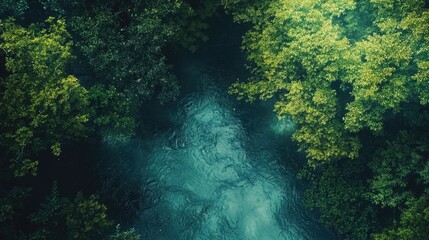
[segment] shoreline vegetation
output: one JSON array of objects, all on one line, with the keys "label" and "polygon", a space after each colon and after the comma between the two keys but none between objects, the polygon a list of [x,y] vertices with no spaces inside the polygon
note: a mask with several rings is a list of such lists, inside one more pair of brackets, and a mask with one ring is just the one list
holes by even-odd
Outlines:
[{"label": "shoreline vegetation", "polygon": [[138,209],[144,193],[130,189],[140,188],[137,183],[114,179],[129,201],[106,200],[100,190],[102,180],[95,173],[100,166],[108,168],[93,152],[104,142],[121,144],[134,137],[145,123],[140,117],[146,102],[155,101],[159,104],[170,104],[179,97],[181,84],[168,57],[172,51],[196,52],[200,46],[209,41],[210,23],[228,15],[235,23],[250,27],[243,36],[242,49],[247,57],[246,66],[251,73],[250,77],[232,84],[229,89],[231,96],[249,103],[270,100],[279,119],[288,123],[294,131],[292,138],[306,158],[297,177],[305,184],[305,206],[319,215],[319,221],[336,234],[338,239],[426,239],[429,234],[429,15],[428,2],[421,0],[341,0],[337,1],[325,0],[150,0],[146,1],[90,0],[2,0],[0,7],[0,239],[90,239],[135,240],[142,238],[133,227],[133,213]]}]

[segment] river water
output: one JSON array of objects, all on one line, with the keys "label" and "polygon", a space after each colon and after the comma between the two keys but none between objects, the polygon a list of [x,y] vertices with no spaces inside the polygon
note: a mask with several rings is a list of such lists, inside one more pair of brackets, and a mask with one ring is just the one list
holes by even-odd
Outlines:
[{"label": "river water", "polygon": [[[278,121],[272,110],[272,103],[258,103],[251,105],[235,101],[227,92],[227,86],[243,75],[243,59],[236,42],[225,43],[229,33],[225,34],[210,42],[196,54],[188,54],[176,60],[177,73],[184,92],[177,104],[163,111],[154,107],[146,112],[148,128],[152,128],[163,119],[168,119],[167,123],[142,140],[134,141],[134,168],[138,171],[142,186],[150,195],[140,213],[136,228],[142,235],[143,239],[165,240],[180,239],[188,240],[223,239],[229,240],[314,239],[333,239],[332,235],[315,221],[313,216],[303,206],[300,186],[296,179],[296,170],[288,164],[303,158],[296,151],[296,146],[289,140],[296,126],[289,120]],[[154,115],[161,115],[157,119]]]}]

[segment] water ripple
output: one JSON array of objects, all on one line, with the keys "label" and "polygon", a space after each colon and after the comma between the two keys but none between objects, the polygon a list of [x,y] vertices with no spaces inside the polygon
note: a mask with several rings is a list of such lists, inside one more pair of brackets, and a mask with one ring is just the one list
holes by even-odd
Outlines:
[{"label": "water ripple", "polygon": [[148,164],[143,170],[143,175],[147,177],[146,183],[155,194],[152,206],[144,210],[141,215],[140,229],[146,239],[205,239],[259,240],[284,239],[324,239],[309,214],[302,209],[301,198],[294,181],[294,175],[279,164],[282,154],[273,143],[280,130],[288,130],[293,125],[289,122],[269,125],[266,121],[267,127],[251,131],[247,130],[236,115],[227,97],[210,84],[204,83],[202,90],[187,97],[180,102],[181,107],[178,111],[175,120],[180,123],[178,127],[157,135],[151,141],[151,149],[145,158]]}]

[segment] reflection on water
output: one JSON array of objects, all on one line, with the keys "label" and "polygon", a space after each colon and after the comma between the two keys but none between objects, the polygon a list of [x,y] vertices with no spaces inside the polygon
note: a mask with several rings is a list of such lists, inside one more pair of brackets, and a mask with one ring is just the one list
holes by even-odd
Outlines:
[{"label": "reflection on water", "polygon": [[291,136],[291,135],[295,130],[295,124],[289,116],[286,117],[282,119],[274,118],[272,118],[272,122],[270,124],[271,129],[273,130],[275,134],[280,135],[282,135]]},{"label": "reflection on water", "polygon": [[143,165],[142,174],[148,189],[157,196],[142,213],[138,228],[145,239],[229,239],[233,240],[296,239],[330,239],[325,231],[321,230],[311,217],[302,207],[302,201],[294,179],[296,174],[281,166],[279,162],[285,155],[285,150],[277,147],[280,138],[290,134],[295,127],[289,119],[278,121],[268,110],[269,117],[256,115],[249,116],[253,119],[244,119],[238,116],[230,101],[225,90],[220,91],[209,83],[214,81],[202,73],[205,71],[194,66],[188,69],[187,77],[194,78],[200,85],[200,90],[189,95],[179,105],[179,109],[173,117],[178,126],[157,134],[151,139],[145,141],[148,150],[140,157]]}]

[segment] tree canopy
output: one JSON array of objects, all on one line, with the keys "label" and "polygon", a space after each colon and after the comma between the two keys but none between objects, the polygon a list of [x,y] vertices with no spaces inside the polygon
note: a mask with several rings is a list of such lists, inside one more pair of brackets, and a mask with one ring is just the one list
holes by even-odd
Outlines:
[{"label": "tree canopy", "polygon": [[[320,221],[331,228],[343,239],[427,239],[429,219],[429,142],[428,133],[429,107],[429,12],[427,0],[221,0],[188,1],[182,0],[115,1],[55,0],[0,0],[0,239],[88,239],[135,240],[140,238],[134,229],[124,230],[107,215],[108,207],[96,193],[74,191],[61,195],[59,185],[54,181],[50,194],[42,201],[31,195],[32,179],[37,177],[39,167],[50,159],[61,159],[64,149],[80,142],[90,145],[104,141],[125,142],[135,135],[135,129],[144,124],[137,116],[146,102],[154,99],[163,105],[179,97],[180,85],[168,60],[168,55],[180,48],[196,51],[199,43],[207,41],[208,20],[218,12],[220,6],[238,22],[251,27],[244,36],[242,48],[247,54],[251,76],[248,80],[234,83],[228,92],[249,102],[272,99],[275,103],[273,108],[279,119],[290,117],[297,127],[293,137],[307,158],[299,177],[308,184],[305,195],[306,205],[320,213]],[[39,209],[30,212],[25,208],[34,200]]]},{"label": "tree canopy", "polygon": [[[0,239],[96,239],[133,240],[141,238],[133,229],[123,230],[107,216],[107,207],[97,195],[77,193],[74,200],[60,195],[56,182],[49,196],[41,203],[31,192],[40,167],[54,165],[48,161],[56,158],[64,169],[78,163],[62,162],[64,149],[85,144],[94,147],[104,141],[116,143],[129,140],[135,133],[136,127],[142,124],[136,116],[144,102],[155,98],[162,104],[172,101],[179,95],[179,85],[166,58],[165,49],[168,44],[180,45],[195,50],[199,41],[208,40],[203,31],[207,28],[206,19],[213,15],[218,5],[215,1],[206,1],[201,5],[192,6],[187,1],[89,1],[79,0],[67,1],[59,0],[13,1],[0,1],[0,119],[0,221]],[[38,211],[29,214],[28,205],[35,207],[39,202],[40,206]],[[49,179],[56,174],[44,171],[43,179]],[[96,165],[98,160],[90,159],[90,164]],[[192,22],[194,28],[183,29]]]},{"label": "tree canopy", "polygon": [[[271,1],[270,6],[266,11],[267,17],[256,18],[254,28],[246,34],[244,41],[244,49],[248,52],[254,74],[250,82],[234,84],[231,88],[231,93],[236,93],[239,97],[251,101],[256,98],[265,99],[274,97],[279,100],[274,107],[280,118],[289,114],[300,127],[294,136],[306,152],[309,160],[322,161],[345,157],[357,158],[361,144],[356,133],[366,129],[376,133],[380,132],[387,117],[400,111],[403,104],[417,102],[426,106],[426,97],[427,71],[425,67],[427,59],[427,32],[421,27],[428,23],[428,14],[422,1],[399,1],[390,7],[385,2],[371,1],[358,2],[346,0],[342,1]],[[369,13],[363,21],[362,13]]]},{"label": "tree canopy", "polygon": [[89,117],[88,110],[88,92],[79,82],[77,78],[66,73],[65,68],[72,57],[70,36],[66,30],[64,21],[50,18],[45,22],[49,27],[40,29],[34,23],[27,28],[19,26],[11,19],[3,21],[0,24],[2,30],[0,47],[6,55],[6,68],[8,75],[2,79],[2,92],[0,104],[0,115],[2,119],[0,126],[2,137],[1,144],[9,149],[16,158],[16,164],[28,157],[31,153],[50,148],[53,154],[58,156],[61,151],[61,144],[74,138],[86,135],[86,125]]},{"label": "tree canopy", "polygon": [[321,212],[321,221],[331,227],[344,238],[353,239],[416,239],[424,238],[427,227],[422,227],[427,221],[425,214],[415,214],[420,210],[424,212],[428,188],[428,160],[426,147],[429,143],[426,137],[428,104],[428,82],[429,12],[423,0],[402,1],[354,0],[328,1],[313,0],[289,1],[275,0],[258,2],[238,0],[223,2],[238,21],[251,23],[253,28],[244,35],[243,49],[247,52],[252,75],[247,82],[237,82],[231,86],[230,93],[247,101],[275,99],[274,110],[280,119],[289,115],[298,126],[293,136],[306,156],[308,165],[300,176],[309,182],[306,197],[308,206]]}]

